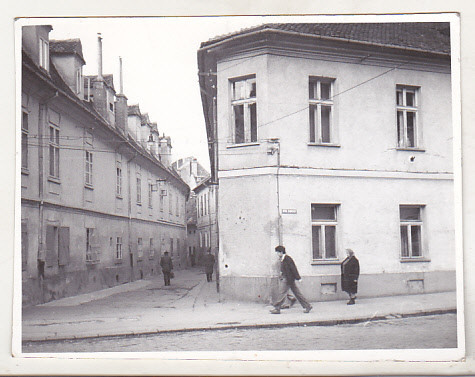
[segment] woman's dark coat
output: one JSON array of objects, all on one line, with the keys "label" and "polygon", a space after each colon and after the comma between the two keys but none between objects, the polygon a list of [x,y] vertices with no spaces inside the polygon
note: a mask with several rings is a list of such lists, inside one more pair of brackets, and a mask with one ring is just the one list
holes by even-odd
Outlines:
[{"label": "woman's dark coat", "polygon": [[342,291],[349,293],[357,293],[357,282],[359,275],[360,269],[358,260],[355,256],[351,256],[346,258],[341,265],[341,279]]}]

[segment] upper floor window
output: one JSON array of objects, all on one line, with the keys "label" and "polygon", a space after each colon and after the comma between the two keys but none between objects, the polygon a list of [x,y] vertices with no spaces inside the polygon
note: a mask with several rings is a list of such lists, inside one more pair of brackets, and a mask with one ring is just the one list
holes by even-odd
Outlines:
[{"label": "upper floor window", "polygon": [[123,255],[122,244],[122,237],[116,237],[116,249],[115,258],[118,259],[122,259]]},{"label": "upper floor window", "polygon": [[153,204],[152,199],[153,186],[151,180],[149,180],[148,185],[148,207],[151,208],[152,208]]},{"label": "upper floor window", "polygon": [[49,124],[49,176],[59,178],[59,155],[60,147],[59,134],[60,130],[59,126],[51,122]]},{"label": "upper floor window", "polygon": [[256,92],[256,80],[255,76],[250,78],[240,79],[231,81],[231,85],[232,99],[231,103],[232,107],[233,129],[233,139],[236,144],[242,143],[257,142],[257,115]]},{"label": "upper floor window", "polygon": [[401,258],[417,258],[423,256],[422,243],[422,227],[423,223],[422,216],[423,206],[413,205],[400,205],[399,209],[400,213],[401,250]]},{"label": "upper floor window", "polygon": [[82,67],[76,70],[75,78],[76,80],[76,92],[77,94],[81,93],[82,85]]},{"label": "upper floor window", "polygon": [[398,148],[415,148],[419,147],[418,132],[418,88],[414,87],[404,86],[397,85],[396,90],[396,100],[397,122]]},{"label": "upper floor window", "polygon": [[39,63],[40,67],[41,67],[48,71],[49,69],[49,42],[46,40],[40,37],[39,42]]},{"label": "upper floor window", "polygon": [[118,161],[116,163],[116,195],[120,197],[122,196],[122,168],[121,163],[122,162]]},{"label": "upper floor window", "polygon": [[93,153],[89,151],[85,150],[85,184],[89,186],[93,186]]},{"label": "upper floor window", "polygon": [[143,256],[143,241],[141,237],[139,237],[137,243],[137,256],[138,258],[142,258]]},{"label": "upper floor window", "polygon": [[29,168],[28,167],[28,136],[29,132],[28,117],[28,113],[24,111],[23,113],[22,111],[22,122],[21,126],[22,136],[22,148],[21,163],[21,167],[25,169]]},{"label": "upper floor window", "polygon": [[334,101],[333,100],[333,87],[334,79],[319,77],[311,77],[309,81],[309,111],[310,143],[319,143],[317,144],[331,143],[335,143],[335,134],[333,118]]},{"label": "upper floor window", "polygon": [[337,257],[337,243],[336,238],[338,221],[337,223],[337,213],[338,205],[334,204],[312,204],[311,207],[312,231],[312,251],[314,260],[333,259]]},{"label": "upper floor window", "polygon": [[136,188],[137,194],[136,198],[137,204],[141,204],[141,197],[142,199],[141,192],[141,177],[140,173],[137,173],[136,180]]}]

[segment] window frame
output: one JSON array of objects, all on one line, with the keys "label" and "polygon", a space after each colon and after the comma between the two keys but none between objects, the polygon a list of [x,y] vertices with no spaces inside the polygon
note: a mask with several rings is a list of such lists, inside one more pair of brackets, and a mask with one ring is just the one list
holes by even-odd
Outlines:
[{"label": "window frame", "polygon": [[[408,150],[423,150],[422,143],[420,112],[420,87],[416,86],[396,84],[396,122],[397,144],[397,149]],[[408,113],[414,114],[413,123],[414,143],[411,147],[410,142],[408,135]],[[407,106],[407,93],[413,93],[414,96],[413,101],[414,102],[413,106]],[[399,93],[402,93],[402,104],[399,104]],[[402,125],[400,125],[400,119],[399,114],[402,113]]]},{"label": "window frame", "polygon": [[141,174],[142,173],[138,172],[136,174],[136,201],[137,205],[142,205],[142,199],[141,180]]},{"label": "window frame", "polygon": [[90,150],[86,150],[85,153],[85,186],[88,187],[92,188],[93,186],[93,154]]},{"label": "window frame", "polygon": [[[319,76],[310,76],[308,82],[308,92],[309,96],[308,100],[309,106],[308,118],[309,142],[310,145],[323,145],[328,146],[337,145],[337,135],[335,113],[335,102],[334,97],[335,83],[336,79],[334,78]],[[330,112],[328,130],[328,141],[324,141],[322,125],[322,107],[326,108],[330,108]],[[321,99],[322,88],[322,84],[329,84],[329,94],[328,98]],[[316,85],[316,92],[312,89],[312,85]],[[311,92],[315,93],[314,98],[312,98]],[[313,115],[313,125],[312,122],[312,113]]]},{"label": "window frame", "polygon": [[[258,129],[257,96],[257,78],[255,74],[229,79],[230,95],[231,138],[232,144],[237,145],[258,143]],[[239,107],[242,106],[242,115],[243,119],[242,124],[242,137],[238,141],[236,123],[237,121],[235,108]],[[243,89],[247,94],[242,98],[235,98],[236,83],[244,83]]]},{"label": "window frame", "polygon": [[122,241],[122,237],[118,236],[116,238],[115,257],[116,260],[122,260],[123,258],[123,250],[122,245],[123,247]]},{"label": "window frame", "polygon": [[[399,253],[401,261],[409,261],[426,260],[427,256],[427,252],[425,244],[425,239],[424,235],[425,231],[424,219],[426,206],[423,204],[401,204],[399,207],[399,227],[400,249]],[[417,208],[419,211],[419,219],[401,219],[401,208]],[[412,235],[412,227],[419,227],[419,255],[414,255]],[[408,255],[404,255],[404,251],[402,233],[403,226],[406,230],[407,251]]]},{"label": "window frame", "polygon": [[40,37],[39,40],[39,66],[44,69],[44,70],[49,71],[49,59],[50,61],[49,54],[49,41],[45,39]]},{"label": "window frame", "polygon": [[49,161],[48,168],[48,174],[50,178],[60,179],[60,126],[49,121],[49,134],[48,143],[49,149],[48,163]]},{"label": "window frame", "polygon": [[[312,212],[312,206],[324,206],[333,207],[334,219],[313,219],[311,212],[310,211],[311,229],[311,247],[312,263],[327,262],[331,262],[338,261],[339,249],[339,242],[338,238],[339,232],[338,219],[339,221],[340,203],[311,203],[310,208]],[[327,226],[335,228],[334,239],[335,255],[330,257],[327,256],[326,243],[326,232],[325,230]],[[315,258],[315,251],[313,247],[314,242],[313,235],[313,227],[320,227],[319,236],[319,247],[322,252],[322,258]]]},{"label": "window frame", "polygon": [[[21,166],[22,170],[27,171],[28,171],[29,165],[29,150],[28,146],[29,130],[29,112],[25,110],[22,110],[22,120],[21,124],[22,142]],[[26,117],[26,121],[25,123],[25,119]],[[26,122],[26,127],[25,125]]]},{"label": "window frame", "polygon": [[122,169],[122,165],[121,161],[116,161],[116,196],[120,198],[122,198],[122,186],[123,182]]},{"label": "window frame", "polygon": [[143,259],[143,241],[142,237],[138,237],[137,240],[137,258],[141,259],[142,257]]},{"label": "window frame", "polygon": [[153,185],[151,180],[149,178],[148,183],[148,206],[151,210],[153,207]]}]

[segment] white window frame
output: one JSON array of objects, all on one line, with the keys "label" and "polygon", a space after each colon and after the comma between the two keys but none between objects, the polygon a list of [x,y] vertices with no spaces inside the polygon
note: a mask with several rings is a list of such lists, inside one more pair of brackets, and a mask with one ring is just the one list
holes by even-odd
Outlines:
[{"label": "white window frame", "polygon": [[122,243],[122,237],[116,237],[116,245],[115,258],[119,260],[122,260],[123,256]]},{"label": "white window frame", "polygon": [[137,257],[139,258],[143,258],[143,241],[142,237],[138,237],[137,242]]},{"label": "white window frame", "polygon": [[154,240],[155,239],[151,238],[149,240],[149,256],[152,257],[155,255],[154,244]]},{"label": "white window frame", "polygon": [[[419,87],[400,85],[396,85],[396,119],[397,141],[398,148],[409,149],[419,149],[421,144],[420,135],[419,106]],[[414,141],[412,146],[408,134],[408,114],[414,114],[413,125]],[[413,100],[413,106],[407,105],[407,93],[412,93],[414,97]],[[402,103],[399,102],[399,94],[401,94]]]},{"label": "white window frame", "polygon": [[[257,108],[257,86],[256,75],[239,78],[233,79],[230,80],[231,105],[232,131],[232,139],[234,144],[258,143],[258,131]],[[243,135],[239,139],[237,136],[236,121],[237,123],[235,108],[240,106],[243,106]],[[242,84],[241,88],[241,93],[237,94],[238,84]],[[251,109],[254,105],[254,123],[252,120],[252,115],[253,113]]]},{"label": "white window frame", "polygon": [[173,215],[173,195],[174,195],[170,190],[169,197],[169,214],[172,215]]},{"label": "white window frame", "polygon": [[122,197],[122,185],[123,181],[122,172],[122,166],[121,161],[116,161],[116,194],[118,197]]},{"label": "white window frame", "polygon": [[[333,98],[334,94],[334,85],[335,79],[333,78],[310,76],[309,81],[309,143],[314,144],[336,144],[336,128],[334,119],[335,105]],[[328,129],[328,140],[324,140],[322,124],[322,108],[330,108],[329,124]],[[322,84],[329,84],[329,98],[322,98]]]},{"label": "white window frame", "polygon": [[[28,111],[23,110],[22,113],[21,134],[22,132],[22,145],[21,164],[21,168],[24,170],[28,170],[28,161],[29,149],[28,145],[29,131],[29,115]],[[25,120],[25,116],[26,118],[26,123]]]},{"label": "white window frame", "polygon": [[136,177],[136,199],[137,205],[141,205],[142,203],[142,199],[141,180],[141,173],[139,172],[137,172]]},{"label": "white window frame", "polygon": [[49,71],[49,42],[43,38],[39,38],[39,66],[47,71]]},{"label": "white window frame", "polygon": [[55,178],[59,179],[60,175],[59,165],[60,163],[60,129],[59,125],[49,122],[49,176]]},{"label": "white window frame", "polygon": [[[320,206],[324,206],[333,207],[334,213],[334,219],[313,219],[311,216],[311,230],[312,228],[311,237],[311,248],[312,260],[314,261],[337,260],[339,252],[338,235],[338,218],[340,205],[333,203],[311,203],[311,208],[313,205]],[[328,225],[335,228],[335,238],[334,242],[335,246],[335,256],[327,256],[326,243],[326,233],[325,229]],[[319,247],[322,252],[322,258],[315,258],[314,254],[313,245],[313,227],[320,227]]]},{"label": "white window frame", "polygon": [[86,228],[86,262],[92,262],[94,261],[93,256],[93,246],[94,232],[94,228]]},{"label": "white window frame", "polygon": [[[401,239],[400,246],[400,256],[401,260],[412,260],[421,259],[425,257],[424,242],[424,222],[423,217],[424,213],[425,205],[399,205],[399,212],[403,207],[408,208],[417,208],[419,211],[419,219],[404,219],[404,220],[400,218],[400,235]],[[414,255],[412,240],[412,227],[418,227],[420,240],[419,239],[420,246],[419,244],[420,250],[419,251],[420,255]],[[406,233],[407,249],[408,255],[403,255],[403,241],[402,236],[403,228]]]},{"label": "white window frame", "polygon": [[85,152],[85,185],[91,187],[93,186],[93,154],[91,151],[87,150]]},{"label": "white window frame", "polygon": [[148,185],[148,206],[149,208],[153,208],[153,185],[151,180],[149,178]]}]

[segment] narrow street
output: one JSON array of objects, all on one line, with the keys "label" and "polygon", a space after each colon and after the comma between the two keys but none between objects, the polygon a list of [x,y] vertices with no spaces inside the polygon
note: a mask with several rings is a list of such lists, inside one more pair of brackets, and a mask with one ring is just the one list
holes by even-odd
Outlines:
[{"label": "narrow street", "polygon": [[202,331],[162,334],[150,336],[114,337],[71,341],[23,342],[23,353],[91,352],[153,352],[176,351],[207,351],[286,350],[338,350],[371,349],[452,348],[457,346],[456,314],[438,315],[415,317],[331,326],[311,326],[287,327]]}]

